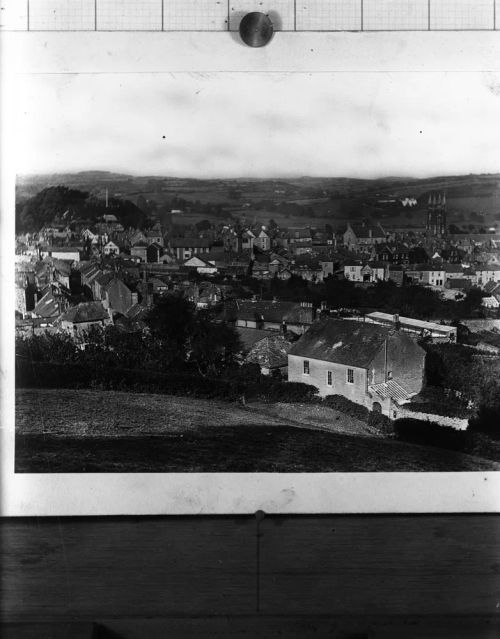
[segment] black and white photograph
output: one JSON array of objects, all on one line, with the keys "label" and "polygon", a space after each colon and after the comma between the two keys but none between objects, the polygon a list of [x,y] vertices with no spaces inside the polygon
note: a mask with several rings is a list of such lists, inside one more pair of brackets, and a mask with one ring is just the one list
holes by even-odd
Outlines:
[{"label": "black and white photograph", "polygon": [[500,179],[499,76],[479,73],[165,74],[32,75],[18,81],[16,156],[16,418],[15,469],[17,473],[204,472],[284,473],[492,471],[500,469]]},{"label": "black and white photograph", "polygon": [[289,639],[490,639],[499,636],[500,363],[500,0],[1,0],[0,5],[0,509],[1,635],[9,639],[164,639]]},{"label": "black and white photograph", "polygon": [[348,24],[316,30],[313,7],[245,14],[218,7],[206,29],[165,28],[171,17],[167,10],[159,27],[152,6],[118,23],[111,9],[106,23],[102,1],[86,12],[43,11],[42,2],[28,2],[27,30],[2,34],[7,58],[3,124],[3,241],[10,259],[3,272],[13,294],[2,299],[6,371],[2,411],[8,418],[2,431],[7,514],[175,514],[249,512],[423,512],[495,510],[500,460],[500,205],[499,130],[500,79],[493,31],[454,33],[429,10],[396,17],[386,33],[367,8],[349,18],[367,33],[348,33]]}]

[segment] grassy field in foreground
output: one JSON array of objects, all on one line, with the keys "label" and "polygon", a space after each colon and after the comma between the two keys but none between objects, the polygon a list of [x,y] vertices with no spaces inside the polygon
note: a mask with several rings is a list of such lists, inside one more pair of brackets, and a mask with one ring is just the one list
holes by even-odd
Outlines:
[{"label": "grassy field in foreground", "polygon": [[364,423],[322,406],[275,404],[252,404],[244,408],[231,403],[161,395],[82,390],[55,390],[32,389],[16,391],[16,472],[286,472],[461,471],[500,470],[500,464],[481,458],[436,448],[409,444],[385,438],[371,431]]}]

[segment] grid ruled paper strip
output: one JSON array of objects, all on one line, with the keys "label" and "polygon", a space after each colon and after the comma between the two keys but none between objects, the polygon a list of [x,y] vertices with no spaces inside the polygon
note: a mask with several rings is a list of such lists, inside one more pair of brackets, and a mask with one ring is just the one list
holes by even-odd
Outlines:
[{"label": "grid ruled paper strip", "polygon": [[30,0],[29,5],[29,29],[34,31],[39,30],[69,31],[74,30],[94,30],[95,26],[95,5],[94,0]]},{"label": "grid ruled paper strip", "polygon": [[429,27],[429,4],[428,0],[364,0],[363,13],[363,30],[427,30]]},{"label": "grid ruled paper strip", "polygon": [[431,0],[430,23],[430,28],[433,30],[483,30],[494,28],[494,0]]},{"label": "grid ruled paper strip", "polygon": [[228,4],[227,0],[163,0],[163,12],[161,0],[0,0],[0,31],[22,31],[28,29],[36,31],[106,30],[121,31],[163,30],[170,31],[226,31],[229,25],[231,30],[237,30],[242,17],[250,11],[261,11],[270,15],[276,30],[292,31],[409,30],[488,30],[500,28],[500,0],[302,0],[235,0]]},{"label": "grid ruled paper strip", "polygon": [[97,0],[97,30],[122,31],[162,30],[162,0]]},{"label": "grid ruled paper strip", "polygon": [[361,0],[341,0],[334,2],[327,0],[306,0],[303,2],[297,2],[297,30],[312,31],[329,31],[360,30],[362,25],[361,14]]},{"label": "grid ruled paper strip", "polygon": [[20,0],[0,0],[0,29],[8,31],[25,31],[28,27],[28,13],[27,2]]},{"label": "grid ruled paper strip", "polygon": [[237,31],[242,18],[248,13],[257,11],[269,15],[275,31],[293,31],[295,28],[295,4],[294,0],[232,0],[230,3],[230,12],[229,16],[230,22],[230,30]]},{"label": "grid ruled paper strip", "polygon": [[169,31],[219,31],[228,29],[228,7],[227,0],[164,0],[164,30]]}]

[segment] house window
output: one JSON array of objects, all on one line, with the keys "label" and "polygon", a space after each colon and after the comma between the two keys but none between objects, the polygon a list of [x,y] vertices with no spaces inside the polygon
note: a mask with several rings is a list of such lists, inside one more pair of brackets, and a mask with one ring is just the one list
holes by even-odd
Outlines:
[{"label": "house window", "polygon": [[309,375],[310,373],[310,369],[309,362],[308,360],[304,360],[303,363],[303,374],[305,375]]},{"label": "house window", "polygon": [[347,371],[347,383],[354,383],[354,369],[348,368]]},{"label": "house window", "polygon": [[333,372],[329,370],[328,372],[327,370],[327,384],[328,386],[332,386],[333,384]]}]

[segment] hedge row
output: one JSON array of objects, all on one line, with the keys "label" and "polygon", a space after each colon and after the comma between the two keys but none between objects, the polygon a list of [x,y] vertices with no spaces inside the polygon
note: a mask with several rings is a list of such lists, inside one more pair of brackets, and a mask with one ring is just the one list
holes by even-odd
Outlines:
[{"label": "hedge row", "polygon": [[434,446],[457,451],[466,452],[471,450],[474,442],[474,438],[469,431],[461,431],[432,422],[428,422],[420,420],[408,418],[396,420],[393,425],[396,436],[399,440],[428,446]]},{"label": "hedge row", "polygon": [[75,364],[57,364],[16,359],[16,384],[21,387],[56,388],[95,388],[105,390],[125,390],[146,393],[157,393],[234,401],[243,399],[276,402],[295,402],[310,403],[316,400],[317,391],[316,387],[301,383],[284,383],[276,379],[261,376],[257,379],[248,380],[205,377],[188,373],[179,373],[168,375],[142,369],[136,370],[100,367],[95,369]]},{"label": "hedge row", "polygon": [[366,422],[368,420],[370,412],[366,407],[356,403],[341,395],[333,394],[335,395],[329,395],[323,399],[324,405],[343,413],[349,416]]}]

